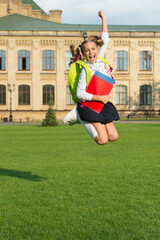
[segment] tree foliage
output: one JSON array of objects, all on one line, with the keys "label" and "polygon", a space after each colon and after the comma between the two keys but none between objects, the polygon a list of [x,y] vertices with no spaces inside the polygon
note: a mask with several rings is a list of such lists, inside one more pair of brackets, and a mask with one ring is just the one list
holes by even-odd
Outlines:
[{"label": "tree foliage", "polygon": [[48,105],[49,107],[44,120],[42,122],[42,126],[57,126],[58,124],[58,122],[56,118],[55,110],[53,108],[54,103],[53,98],[52,94],[51,96],[50,94],[50,100],[49,98]]}]

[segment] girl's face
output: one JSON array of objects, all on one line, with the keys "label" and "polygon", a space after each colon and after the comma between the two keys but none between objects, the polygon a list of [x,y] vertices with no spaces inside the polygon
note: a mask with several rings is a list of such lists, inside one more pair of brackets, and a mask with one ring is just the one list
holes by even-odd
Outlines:
[{"label": "girl's face", "polygon": [[86,42],[83,47],[83,54],[85,58],[86,58],[88,62],[93,63],[91,64],[95,63],[98,57],[98,48],[96,44],[96,42],[95,44],[92,40],[91,42]]}]

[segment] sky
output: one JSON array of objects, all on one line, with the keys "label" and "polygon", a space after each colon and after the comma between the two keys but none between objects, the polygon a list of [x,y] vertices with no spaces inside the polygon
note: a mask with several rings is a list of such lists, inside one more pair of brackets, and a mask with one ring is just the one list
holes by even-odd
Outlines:
[{"label": "sky", "polygon": [[62,23],[89,24],[99,24],[102,22],[98,16],[98,11],[102,9],[107,16],[107,20],[108,24],[112,25],[160,25],[160,0],[33,0],[47,13],[49,13],[49,10],[58,9],[62,10]]}]

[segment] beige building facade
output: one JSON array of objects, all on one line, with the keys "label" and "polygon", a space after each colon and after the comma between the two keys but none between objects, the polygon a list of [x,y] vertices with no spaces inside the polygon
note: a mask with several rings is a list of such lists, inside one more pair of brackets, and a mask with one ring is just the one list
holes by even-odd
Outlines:
[{"label": "beige building facade", "polygon": [[[68,71],[68,64],[70,56],[70,44],[80,44],[83,40],[85,35],[100,35],[101,26],[95,25],[87,25],[65,24],[61,23],[61,10],[54,10],[48,15],[31,0],[25,1],[14,0],[10,1],[1,0],[0,3],[0,120],[8,119],[12,114],[12,120],[17,121],[35,121],[44,119],[48,107],[47,102],[51,93],[54,97],[54,107],[58,119],[62,119],[67,112],[74,106],[69,93],[67,85]],[[110,40],[106,55],[107,59],[113,68],[113,73],[116,83],[111,93],[111,100],[116,106],[121,116],[126,116],[130,114],[140,115],[145,114],[160,115],[160,26],[108,26],[109,30]]]}]

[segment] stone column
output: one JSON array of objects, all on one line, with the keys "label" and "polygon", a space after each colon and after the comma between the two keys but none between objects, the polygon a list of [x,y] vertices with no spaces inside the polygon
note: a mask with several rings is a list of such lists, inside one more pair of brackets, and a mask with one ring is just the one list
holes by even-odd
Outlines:
[{"label": "stone column", "polygon": [[66,105],[66,94],[63,93],[66,93],[65,78],[64,70],[65,68],[65,64],[64,41],[62,40],[57,40],[57,44],[56,61],[56,110],[64,110]]},{"label": "stone column", "polygon": [[154,53],[154,60],[153,58],[154,66],[154,81],[153,98],[154,110],[159,110],[160,112],[160,41],[156,41],[158,42],[155,42]]},{"label": "stone column", "polygon": [[[9,41],[8,39],[8,61],[6,61],[7,65],[8,75],[8,82],[7,84],[11,84],[12,89],[13,88],[13,84],[17,83],[16,82],[16,73],[18,66],[15,64],[17,63],[16,58],[16,48],[15,41],[14,39],[10,39]],[[12,110],[15,110],[17,108],[18,100],[16,96],[18,95],[18,87],[19,86],[15,85],[15,89],[12,93]],[[8,85],[7,85],[6,89],[7,93],[7,109],[10,109],[10,95],[8,89]]]},{"label": "stone column", "polygon": [[139,105],[139,87],[138,80],[139,62],[139,55],[137,47],[137,42],[135,41],[131,41],[130,52],[130,57],[129,61],[130,65],[130,73],[129,90],[129,109],[132,110],[136,110]]},{"label": "stone column", "polygon": [[42,101],[42,91],[40,81],[40,72],[42,67],[40,65],[41,60],[40,62],[41,55],[39,45],[39,40],[33,40],[32,51],[32,83],[31,96],[32,110],[39,110],[41,109]]}]

